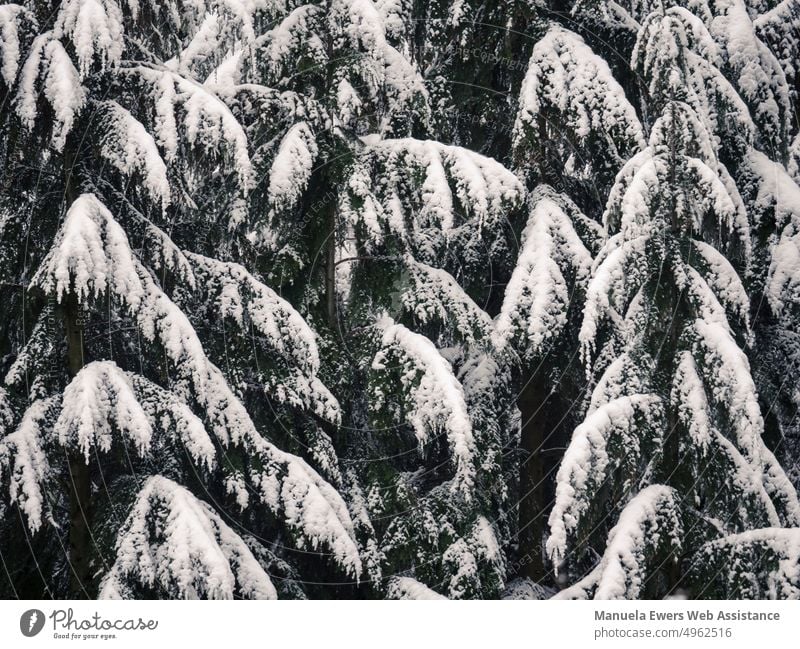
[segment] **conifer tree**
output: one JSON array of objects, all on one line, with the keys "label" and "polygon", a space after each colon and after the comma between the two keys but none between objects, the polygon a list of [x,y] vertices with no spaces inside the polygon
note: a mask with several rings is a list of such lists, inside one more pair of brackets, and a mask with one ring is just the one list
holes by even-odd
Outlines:
[{"label": "conifer tree", "polygon": [[[16,191],[3,191],[2,259],[5,297],[4,427],[0,445],[0,473],[13,508],[4,509],[3,547],[23,544],[30,535],[32,556],[21,556],[9,570],[10,592],[56,596],[275,597],[278,592],[267,571],[290,580],[296,570],[273,552],[319,551],[344,573],[358,579],[362,569],[354,524],[340,493],[303,459],[280,449],[270,441],[289,419],[311,425],[316,417],[338,418],[339,405],[320,380],[316,335],[292,306],[244,268],[223,258],[237,249],[219,240],[220,212],[226,216],[222,232],[239,224],[254,179],[247,132],[205,77],[224,56],[225,42],[252,43],[261,8],[235,3],[163,4],[71,1],[4,6],[2,148],[6,181],[13,179]],[[270,402],[272,412],[253,411],[251,391]],[[173,557],[186,557],[195,571],[189,583]],[[313,449],[325,464],[336,464],[323,442]],[[242,370],[243,354],[249,369],[260,354],[261,374]],[[38,580],[17,579],[36,564]],[[223,259],[202,256],[216,247]]]},{"label": "conifer tree", "polygon": [[[651,128],[649,147],[622,167],[607,202],[603,220],[610,237],[596,259],[587,293],[580,338],[594,386],[587,417],[574,433],[558,473],[547,550],[557,569],[574,575],[587,574],[562,597],[630,598],[660,596],[683,587],[700,596],[737,596],[737,582],[745,577],[735,569],[709,577],[703,570],[749,544],[750,534],[773,544],[778,557],[792,556],[792,548],[781,541],[783,529],[798,526],[797,493],[762,439],[764,423],[750,366],[742,349],[750,343],[750,301],[740,274],[730,260],[749,274],[753,243],[745,206],[721,158],[724,154],[734,165],[742,147],[724,150],[731,140],[712,136],[721,129],[717,114],[729,115],[709,91],[719,87],[716,72],[695,85],[688,79],[699,67],[679,63],[710,55],[703,23],[680,8],[651,14],[644,22],[631,61],[648,85],[644,101],[650,113],[661,112]],[[652,44],[663,44],[666,35],[676,47],[649,51]],[[706,587],[698,577],[702,572],[714,587]],[[791,576],[784,575],[785,588],[793,589]],[[603,558],[592,567],[591,557],[595,552]]]}]

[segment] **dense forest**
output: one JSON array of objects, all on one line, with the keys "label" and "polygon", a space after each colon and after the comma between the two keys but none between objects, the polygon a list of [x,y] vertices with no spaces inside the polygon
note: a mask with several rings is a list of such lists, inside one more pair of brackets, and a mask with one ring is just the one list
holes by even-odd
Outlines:
[{"label": "dense forest", "polygon": [[0,597],[8,598],[515,599],[800,598],[800,0],[320,0],[19,0],[0,5]]}]

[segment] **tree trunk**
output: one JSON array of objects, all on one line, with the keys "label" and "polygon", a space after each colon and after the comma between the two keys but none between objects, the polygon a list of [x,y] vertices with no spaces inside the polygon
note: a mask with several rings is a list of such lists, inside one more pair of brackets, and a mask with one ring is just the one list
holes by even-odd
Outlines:
[{"label": "tree trunk", "polygon": [[[91,497],[91,483],[90,468],[85,457],[77,451],[71,451],[69,459],[69,517],[70,522],[69,535],[70,589],[72,598],[88,598],[87,588],[91,579],[90,569],[91,541],[89,508]],[[69,376],[73,379],[84,365],[83,350],[83,312],[75,295],[70,295],[65,301],[65,321],[67,332],[67,347]]]},{"label": "tree trunk", "polygon": [[[71,451],[68,461],[69,475],[69,538],[70,594],[74,599],[89,598],[88,586],[91,579],[90,569],[91,541],[89,505],[91,501],[91,476],[88,461],[77,451]],[[64,302],[64,322],[66,330],[68,372],[71,379],[80,372],[84,364],[83,330],[85,314],[75,295],[69,293]],[[76,152],[73,143],[69,142],[65,148],[64,155],[65,183],[65,198],[67,202],[67,210],[80,193],[76,176]]]},{"label": "tree trunk", "polygon": [[335,217],[335,205],[331,207],[330,228],[329,235],[326,241],[326,274],[325,289],[326,297],[326,310],[329,324],[334,331],[338,327],[337,318],[336,272],[336,240]]},{"label": "tree trunk", "polygon": [[527,376],[523,387],[517,398],[517,404],[521,413],[521,446],[524,451],[524,456],[520,469],[519,481],[520,489],[519,518],[520,533],[519,538],[520,566],[520,575],[537,582],[543,578],[545,573],[541,545],[544,522],[545,496],[545,479],[543,446],[548,433],[548,422],[546,402],[549,392],[544,384],[545,376]]},{"label": "tree trunk", "polygon": [[[336,176],[335,165],[323,167],[321,178],[322,195],[328,202],[326,209],[326,226],[327,230],[325,242],[325,290],[327,319],[332,330],[336,331],[339,325],[337,313],[336,276],[336,199],[330,192],[331,188],[339,187]],[[334,40],[328,36],[326,40],[326,48],[328,55],[328,64],[325,71],[326,78],[325,87],[330,89],[333,85],[336,73]]]},{"label": "tree trunk", "polygon": [[[664,288],[664,310],[661,317],[668,319],[668,325],[655,367],[663,375],[663,384],[667,392],[672,385],[675,375],[677,354],[679,350],[680,326],[684,319],[681,307],[682,293],[678,286],[676,269],[668,262],[662,281]],[[682,493],[692,493],[691,484],[685,484],[685,478],[680,468],[679,430],[681,426],[677,409],[673,407],[667,407],[667,427],[662,449],[665,474],[662,479],[663,483],[675,487]],[[671,234],[678,239],[691,236],[689,224],[679,222],[676,196],[678,184],[676,175],[678,151],[677,134],[672,132],[669,139],[670,153],[669,185],[671,189]],[[673,593],[681,582],[681,571],[680,558],[676,556],[668,559],[663,570],[668,593]]]}]

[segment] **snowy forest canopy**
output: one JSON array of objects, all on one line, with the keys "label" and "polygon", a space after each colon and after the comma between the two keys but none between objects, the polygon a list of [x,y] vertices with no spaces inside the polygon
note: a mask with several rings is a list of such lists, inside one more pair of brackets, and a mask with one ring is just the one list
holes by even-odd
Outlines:
[{"label": "snowy forest canopy", "polygon": [[506,0],[20,0],[0,5],[0,485],[0,598],[55,598],[800,598],[800,0]]}]

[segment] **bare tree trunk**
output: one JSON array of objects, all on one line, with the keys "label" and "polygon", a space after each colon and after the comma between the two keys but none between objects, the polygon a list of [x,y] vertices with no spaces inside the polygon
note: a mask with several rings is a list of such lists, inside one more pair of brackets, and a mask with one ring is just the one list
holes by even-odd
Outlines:
[{"label": "bare tree trunk", "polygon": [[[91,579],[90,570],[91,540],[89,506],[91,499],[91,483],[90,468],[85,458],[77,451],[72,451],[69,460],[70,483],[69,488],[69,560],[71,568],[70,589],[73,598],[84,598],[88,596],[87,587]],[[83,313],[75,295],[70,295],[65,302],[64,308],[67,339],[68,368],[70,377],[75,377],[84,365],[83,350]]]},{"label": "bare tree trunk", "polygon": [[[73,598],[88,598],[89,594],[87,588],[91,580],[90,568],[91,540],[89,507],[91,499],[91,481],[90,468],[86,459],[77,451],[72,451],[68,460],[69,470],[69,539],[70,593]],[[85,315],[75,295],[69,293],[64,302],[63,314],[66,331],[68,371],[70,378],[74,378],[80,371],[84,364],[83,329]],[[65,199],[67,203],[67,210],[80,193],[76,176],[76,160],[77,156],[73,143],[68,143],[64,153],[65,185]]]},{"label": "bare tree trunk", "polygon": [[543,376],[526,377],[525,383],[517,398],[517,404],[521,413],[521,446],[524,452],[524,457],[520,467],[519,483],[520,487],[519,519],[520,533],[519,539],[521,560],[520,565],[521,576],[527,577],[534,581],[540,581],[545,575],[541,544],[544,525],[545,493],[545,479],[543,446],[548,433],[547,410],[545,403],[549,393],[545,385]]},{"label": "bare tree trunk", "polygon": [[325,283],[326,289],[326,310],[329,323],[332,329],[336,329],[338,325],[337,320],[336,270],[336,238],[335,215],[335,205],[332,205],[330,219],[330,232],[326,242],[326,279]]}]

